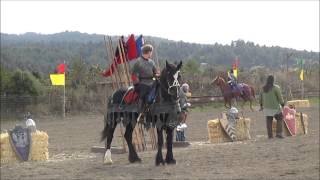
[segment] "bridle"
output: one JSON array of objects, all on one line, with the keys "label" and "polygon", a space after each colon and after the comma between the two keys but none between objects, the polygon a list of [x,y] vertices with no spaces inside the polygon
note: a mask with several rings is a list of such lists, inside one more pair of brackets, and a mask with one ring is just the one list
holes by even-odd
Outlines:
[{"label": "bridle", "polygon": [[175,87],[176,87],[176,91],[178,96],[179,94],[179,88],[177,87],[180,87],[180,84],[178,80],[178,76],[180,72],[181,71],[177,71],[173,76],[174,80],[171,86],[169,83],[170,82],[166,82],[168,83],[168,87],[167,91],[169,95],[174,95],[170,90]]}]

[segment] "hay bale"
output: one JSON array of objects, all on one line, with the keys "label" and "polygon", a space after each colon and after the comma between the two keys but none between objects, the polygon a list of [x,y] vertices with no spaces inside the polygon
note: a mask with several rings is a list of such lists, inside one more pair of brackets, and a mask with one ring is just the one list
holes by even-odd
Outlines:
[{"label": "hay bale", "polygon": [[309,100],[290,100],[292,101],[288,101],[287,104],[288,106],[291,105],[295,106],[296,108],[301,107],[310,107],[310,103]]},{"label": "hay bale", "polygon": [[32,138],[31,154],[31,158],[30,159],[34,161],[40,161],[47,160],[49,159],[48,144],[48,138],[49,138],[46,132],[41,131],[37,131],[31,134]]},{"label": "hay bale", "polygon": [[[218,143],[227,142],[231,142],[231,140],[226,133],[220,123],[218,119],[213,119],[215,120],[209,120],[207,125],[208,131],[209,141],[212,143]],[[236,133],[237,141],[247,140],[251,138],[250,135],[249,131],[250,129],[250,120],[249,118],[245,118],[245,119],[242,118],[236,121]]]},{"label": "hay bale", "polygon": [[[46,132],[41,131],[37,131],[31,134],[32,139],[32,143],[30,151],[30,155],[29,159],[35,161],[39,161],[48,160],[49,156],[48,149],[48,136]],[[6,132],[7,133],[1,133],[0,136],[0,154],[1,164],[4,163],[18,162],[19,160],[18,156],[15,153],[10,143],[9,136],[10,135]]]},{"label": "hay bale", "polygon": [[12,148],[9,139],[9,134],[6,132],[0,134],[0,154],[1,164],[6,163],[16,162],[19,161],[19,160]]},{"label": "hay bale", "polygon": [[[297,112],[295,115],[296,125],[297,130],[296,135],[300,135],[307,134],[308,130],[308,116],[306,114],[302,114],[303,118],[301,119],[301,117],[300,113]],[[291,136],[288,129],[283,121],[283,135],[286,136]],[[276,126],[277,122],[274,118],[272,126],[274,136],[276,133]],[[303,119],[304,125],[304,126],[302,125],[302,121]]]}]

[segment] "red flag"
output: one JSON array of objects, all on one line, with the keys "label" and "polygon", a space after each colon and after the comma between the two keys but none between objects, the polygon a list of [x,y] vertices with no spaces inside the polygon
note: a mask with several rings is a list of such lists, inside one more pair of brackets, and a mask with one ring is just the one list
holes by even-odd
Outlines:
[{"label": "red flag", "polygon": [[233,64],[234,69],[237,69],[239,66],[239,59],[240,58],[236,57]]},{"label": "red flag", "polygon": [[59,64],[57,68],[56,67],[57,74],[64,74],[65,73],[66,65],[64,64]]},{"label": "red flag", "polygon": [[113,62],[110,67],[103,72],[102,74],[104,77],[108,77],[112,75],[115,69],[115,65]]},{"label": "red flag", "polygon": [[122,63],[121,60],[119,52],[119,48],[117,46],[115,53],[114,62],[115,60],[116,64],[121,64]]},{"label": "red flag", "polygon": [[126,43],[127,47],[127,56],[129,61],[130,61],[137,58],[138,56],[138,54],[136,44],[135,38],[133,34],[132,33]]}]

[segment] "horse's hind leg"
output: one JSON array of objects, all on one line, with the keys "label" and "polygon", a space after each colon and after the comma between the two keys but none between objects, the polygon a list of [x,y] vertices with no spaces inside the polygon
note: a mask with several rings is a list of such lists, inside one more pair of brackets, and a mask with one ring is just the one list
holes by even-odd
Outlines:
[{"label": "horse's hind leg", "polygon": [[252,106],[252,99],[250,97],[249,104],[250,102],[250,107],[251,111],[255,111],[254,110]]},{"label": "horse's hind leg", "polygon": [[113,162],[111,158],[111,145],[113,137],[114,132],[117,124],[113,124],[115,125],[113,127],[107,124],[105,126],[106,134],[107,132],[106,136],[107,135],[105,142],[105,146],[106,150],[104,158],[104,164],[112,164]]},{"label": "horse's hind leg", "polygon": [[133,146],[132,142],[132,138],[133,128],[130,122],[126,127],[126,130],[124,136],[128,145],[129,153],[129,162],[133,163],[136,162],[141,162],[141,160],[138,156]]},{"label": "horse's hind leg", "polygon": [[163,129],[161,128],[157,128],[158,145],[158,151],[156,157],[156,163],[155,161],[156,166],[160,165],[161,162],[164,166],[164,162],[162,154],[163,140]]},{"label": "horse's hind leg", "polygon": [[166,142],[167,146],[167,152],[165,162],[168,164],[176,164],[176,160],[173,157],[173,150],[172,152],[173,144],[173,129],[168,127],[167,128],[166,130],[167,136]]}]

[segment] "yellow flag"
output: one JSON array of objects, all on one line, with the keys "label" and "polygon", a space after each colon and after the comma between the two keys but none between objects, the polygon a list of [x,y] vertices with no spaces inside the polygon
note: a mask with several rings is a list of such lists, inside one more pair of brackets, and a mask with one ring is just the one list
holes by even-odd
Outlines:
[{"label": "yellow flag", "polygon": [[52,85],[63,85],[64,87],[65,83],[65,74],[50,74],[50,78],[52,83]]},{"label": "yellow flag", "polygon": [[234,75],[237,79],[238,73],[237,69],[233,69],[233,70]]},{"label": "yellow flag", "polygon": [[304,79],[304,73],[303,69],[301,69],[300,76],[300,80],[303,81]]}]

